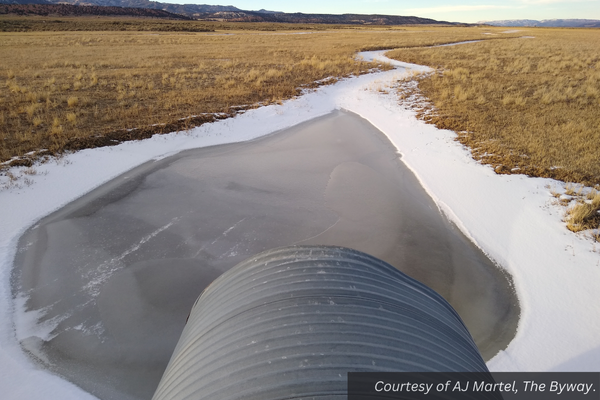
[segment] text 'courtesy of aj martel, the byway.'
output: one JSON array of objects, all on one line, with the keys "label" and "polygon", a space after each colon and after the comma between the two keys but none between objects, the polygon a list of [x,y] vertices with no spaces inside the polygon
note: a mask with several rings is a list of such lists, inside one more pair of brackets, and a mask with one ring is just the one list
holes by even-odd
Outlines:
[{"label": "text 'courtesy of aj martel, the byway.'", "polygon": [[380,398],[397,399],[409,398],[414,399],[506,399],[516,400],[524,399],[531,400],[556,398],[562,400],[591,399],[600,400],[600,373],[438,373],[348,373],[348,388],[349,400],[363,400]]},{"label": "text 'courtesy of aj martel, the byway.'", "polygon": [[501,382],[471,381],[454,381],[448,380],[444,383],[433,383],[387,382],[380,380],[375,383],[374,388],[375,392],[404,392],[408,393],[421,392],[427,395],[432,391],[443,392],[508,392],[512,392],[516,394],[521,390],[524,392],[547,392],[559,395],[563,393],[574,392],[578,392],[586,395],[592,391],[596,391],[593,383],[562,383],[557,381],[553,381],[549,384],[526,380],[517,384],[516,380],[509,382]]}]

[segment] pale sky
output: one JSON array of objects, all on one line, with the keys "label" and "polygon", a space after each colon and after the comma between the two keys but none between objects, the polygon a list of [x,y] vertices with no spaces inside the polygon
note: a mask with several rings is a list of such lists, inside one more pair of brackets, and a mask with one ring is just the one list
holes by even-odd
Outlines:
[{"label": "pale sky", "polygon": [[[397,0],[313,0],[291,1],[261,0],[213,0],[208,4],[217,5],[232,5],[243,10],[255,10],[264,9],[274,11],[312,13],[342,14],[347,13],[370,14],[381,14],[424,17],[453,22],[466,22],[470,23],[485,20],[516,19],[555,19],[559,18],[600,19],[600,0],[484,0],[480,1],[464,0],[423,0],[419,1]],[[183,4],[207,4],[206,0],[161,0],[165,2]]]}]

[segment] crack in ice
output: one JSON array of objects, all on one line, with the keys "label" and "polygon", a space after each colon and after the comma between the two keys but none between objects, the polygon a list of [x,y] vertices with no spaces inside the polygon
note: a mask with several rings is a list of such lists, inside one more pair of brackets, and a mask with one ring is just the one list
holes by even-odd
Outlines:
[{"label": "crack in ice", "polygon": [[151,233],[145,236],[136,244],[125,251],[120,255],[105,262],[99,265],[95,272],[94,276],[89,281],[83,288],[85,290],[93,297],[97,297],[100,292],[100,287],[105,281],[109,279],[112,274],[122,268],[122,264],[121,262],[124,258],[138,250],[146,243],[159,234],[172,226],[180,217],[175,217],[167,224],[157,229]]}]

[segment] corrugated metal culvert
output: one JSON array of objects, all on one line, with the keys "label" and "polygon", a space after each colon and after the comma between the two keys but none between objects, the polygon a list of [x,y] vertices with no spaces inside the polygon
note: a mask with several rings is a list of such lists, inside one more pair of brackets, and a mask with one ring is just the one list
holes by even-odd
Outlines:
[{"label": "corrugated metal culvert", "polygon": [[469,333],[454,309],[437,293],[384,262],[361,252],[341,247],[311,246],[292,246],[264,252],[241,263],[218,278],[204,291],[192,309],[189,319],[153,399],[231,399],[258,400],[312,398],[346,398],[347,372],[392,371],[467,371],[482,372],[488,371]]}]

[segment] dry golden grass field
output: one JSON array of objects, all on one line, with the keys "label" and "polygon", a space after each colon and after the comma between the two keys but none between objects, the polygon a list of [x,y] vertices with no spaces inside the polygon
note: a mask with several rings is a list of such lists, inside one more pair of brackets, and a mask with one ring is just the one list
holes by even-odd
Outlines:
[{"label": "dry golden grass field", "polygon": [[[600,31],[592,29],[524,29],[516,32],[502,28],[470,27],[366,27],[280,24],[239,24],[105,18],[70,18],[54,19],[1,17],[0,26],[4,31],[0,35],[0,163],[12,159],[12,165],[28,165],[40,155],[115,144],[121,141],[148,137],[156,133],[184,130],[243,110],[294,97],[303,89],[333,82],[338,78],[390,67],[355,60],[357,51],[397,48],[387,56],[436,68],[436,73],[419,77],[419,92],[428,98],[435,112],[421,114],[423,119],[458,132],[458,140],[470,147],[475,158],[493,165],[498,173],[523,173],[592,185],[600,182]],[[600,195],[593,191],[568,216],[570,229],[575,230],[599,226]],[[426,46],[478,39],[485,41],[457,46],[430,48]]]},{"label": "dry golden grass field", "polygon": [[[122,140],[147,137],[155,133],[183,130],[213,119],[216,112],[229,115],[238,110],[293,97],[304,87],[315,86],[315,81],[365,73],[373,68],[387,67],[355,61],[355,52],[362,50],[427,45],[482,37],[478,29],[455,28],[451,29],[425,27],[413,28],[332,29],[328,26],[310,26],[310,35],[287,31],[297,25],[251,24],[228,25],[229,31],[218,30],[223,23],[203,24],[208,30],[215,28],[215,32],[116,32],[104,31],[30,32],[0,33],[0,127],[0,162],[41,149],[54,153],[68,150],[112,144]],[[106,20],[107,27],[113,26],[114,21]],[[170,22],[184,27],[186,22]],[[253,28],[279,31],[247,30]]]},{"label": "dry golden grass field", "polygon": [[[527,38],[488,41],[438,48],[397,50],[387,54],[390,58],[431,66],[437,70],[434,74],[419,77],[419,91],[433,104],[434,112],[421,117],[443,128],[451,129],[459,133],[458,140],[470,147],[474,158],[493,165],[497,173],[522,173],[590,185],[600,185],[600,29],[543,29],[521,29],[518,34]],[[568,228],[575,231],[597,227],[600,222],[600,195],[597,187],[585,196],[579,196],[579,204],[567,213]]]},{"label": "dry golden grass field", "polygon": [[387,54],[393,58],[431,66],[437,69],[437,73],[420,79],[419,86],[423,94],[430,99],[438,112],[432,122],[463,133],[460,140],[471,147],[475,155],[485,161],[496,165],[503,171],[519,168],[523,172],[539,176],[550,176],[565,180],[600,183],[600,30],[535,29],[519,32],[536,37],[529,38],[482,42],[438,48],[398,50]]}]

